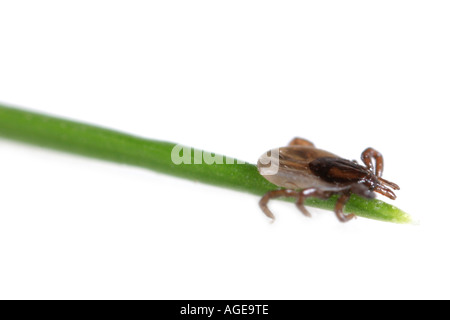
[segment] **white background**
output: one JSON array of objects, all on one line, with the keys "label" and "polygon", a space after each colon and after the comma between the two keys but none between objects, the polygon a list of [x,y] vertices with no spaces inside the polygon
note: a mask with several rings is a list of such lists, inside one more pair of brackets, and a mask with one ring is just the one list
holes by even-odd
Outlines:
[{"label": "white background", "polygon": [[349,299],[450,298],[450,214],[448,208],[448,116],[443,112],[450,106],[450,4],[446,1],[76,1],[0,1],[0,102],[104,126],[151,138],[181,143],[253,162],[266,150],[286,144],[294,136],[306,137],[320,147],[350,159],[358,159],[362,150],[370,145],[384,154],[386,178],[401,185],[396,202],[383,199],[410,213],[421,225],[397,225],[359,218],[346,224],[339,223],[332,212],[312,209],[313,219],[306,219],[292,204],[276,201],[270,204],[278,219],[272,225],[257,206],[259,197],[166,176],[145,170],[42,149],[0,139],[0,298],[173,299]]}]

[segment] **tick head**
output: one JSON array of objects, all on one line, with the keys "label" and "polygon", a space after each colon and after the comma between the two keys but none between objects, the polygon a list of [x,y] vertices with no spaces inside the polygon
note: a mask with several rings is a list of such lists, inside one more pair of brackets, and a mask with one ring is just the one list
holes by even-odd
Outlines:
[{"label": "tick head", "polygon": [[398,185],[375,175],[368,171],[368,173],[362,183],[373,193],[372,191],[379,193],[395,201],[396,197],[396,196],[393,190],[398,190],[400,189]]},{"label": "tick head", "polygon": [[[360,182],[360,184],[365,186],[371,195],[370,197],[366,196],[366,198],[375,198],[375,192],[379,193],[395,201],[396,197],[394,192],[389,188],[391,187],[398,191],[398,186],[383,179],[378,177],[369,170],[367,170],[367,175]],[[364,196],[365,190],[358,190],[358,186],[354,186],[355,190],[351,189],[353,193],[360,194],[358,195]]]},{"label": "tick head", "polygon": [[382,178],[378,176],[377,180],[378,180],[377,186],[376,184],[374,191],[383,195],[395,201],[396,197],[396,196],[393,190],[398,190],[400,189],[398,185]]}]

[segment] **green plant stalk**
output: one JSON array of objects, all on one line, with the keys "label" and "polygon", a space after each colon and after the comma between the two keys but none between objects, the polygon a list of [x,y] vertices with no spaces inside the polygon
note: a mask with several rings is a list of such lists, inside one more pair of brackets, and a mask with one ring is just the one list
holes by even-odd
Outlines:
[{"label": "green plant stalk", "polygon": [[[231,159],[234,164],[205,164],[207,163],[195,164],[194,156],[198,160],[198,154],[203,154],[202,150],[192,149],[190,156],[191,164],[182,163],[178,165],[174,164],[171,159],[172,151],[176,144],[168,142],[147,139],[108,129],[33,112],[0,105],[0,136],[40,146],[100,159],[141,167],[183,178],[259,195],[278,188],[260,175],[255,165],[248,163],[240,163],[235,159]],[[411,222],[410,216],[396,207],[379,200],[370,200],[352,195],[345,208],[345,212],[352,212],[359,216],[379,220],[398,223],[407,223]],[[306,205],[329,210],[333,210],[336,200],[336,196],[326,200],[322,200],[311,198],[306,200]],[[182,151],[179,155],[186,156]]]}]

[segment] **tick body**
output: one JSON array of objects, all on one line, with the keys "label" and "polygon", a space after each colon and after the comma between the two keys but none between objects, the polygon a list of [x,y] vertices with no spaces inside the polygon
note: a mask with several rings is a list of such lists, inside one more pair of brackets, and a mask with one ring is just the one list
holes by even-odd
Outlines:
[{"label": "tick body", "polygon": [[286,147],[271,150],[259,158],[257,165],[259,172],[269,181],[283,189],[270,191],[265,194],[260,201],[260,207],[267,216],[274,219],[275,217],[268,207],[268,201],[273,198],[284,197],[296,197],[296,205],[303,214],[311,216],[304,206],[304,200],[309,197],[325,199],[337,194],[339,197],[335,207],[335,214],[342,223],[354,218],[354,214],[344,214],[343,210],[346,203],[352,193],[367,198],[374,198],[376,192],[395,200],[396,196],[392,190],[399,190],[399,186],[382,178],[383,164],[383,156],[377,151],[369,147],[361,153],[361,159],[365,165],[361,165],[354,161],[347,160],[329,152],[317,148],[310,141],[295,137]]}]

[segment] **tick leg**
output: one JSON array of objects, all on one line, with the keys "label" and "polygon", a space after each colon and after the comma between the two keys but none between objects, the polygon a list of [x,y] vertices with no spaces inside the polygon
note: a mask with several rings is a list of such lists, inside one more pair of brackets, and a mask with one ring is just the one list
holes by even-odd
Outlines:
[{"label": "tick leg", "polygon": [[341,195],[338,200],[335,207],[335,213],[340,222],[347,222],[353,218],[356,216],[353,214],[348,214],[346,216],[343,212],[344,207],[349,198],[350,198],[350,194],[346,193],[342,195]]},{"label": "tick leg", "polygon": [[313,197],[322,199],[326,199],[333,195],[337,193],[341,195],[338,200],[335,207],[335,213],[338,219],[342,222],[346,222],[350,220],[356,216],[353,214],[349,214],[345,215],[343,212],[344,207],[350,196],[350,193],[346,193],[342,194],[342,191],[335,191],[323,190],[315,188],[309,188],[301,191],[297,191],[289,189],[275,190],[267,192],[261,199],[259,203],[260,207],[267,217],[275,220],[275,217],[271,211],[268,207],[268,203],[270,199],[282,197],[297,197],[296,205],[301,212],[306,216],[311,217],[311,215],[308,211],[304,206],[305,199],[309,197]]},{"label": "tick leg", "polygon": [[384,184],[394,189],[395,190],[400,190],[400,187],[396,184],[387,180],[384,179],[380,177],[378,177],[378,181],[379,180]]},{"label": "tick leg", "polygon": [[304,146],[315,147],[313,143],[305,139],[296,137],[297,138],[292,139],[288,145],[289,146]]},{"label": "tick leg", "polygon": [[296,205],[301,212],[306,216],[311,217],[311,215],[308,210],[304,207],[304,202],[306,198],[310,197],[314,197],[322,199],[326,199],[330,197],[333,193],[333,192],[321,190],[322,189],[312,188],[307,188],[309,189],[305,189],[300,192],[297,200]]},{"label": "tick leg", "polygon": [[261,199],[259,203],[260,207],[267,217],[271,218],[271,219],[275,220],[275,217],[271,211],[268,207],[268,203],[270,199],[282,197],[297,197],[299,196],[299,192],[294,190],[288,189],[283,189],[281,190],[273,190],[266,193]]},{"label": "tick leg", "polygon": [[363,151],[361,155],[361,159],[366,166],[369,170],[374,171],[373,162],[372,164],[372,159],[375,159],[375,173],[377,177],[381,177],[383,170],[383,158],[381,153],[372,148],[368,148]]},{"label": "tick leg", "polygon": [[[395,201],[396,197],[395,193],[388,188],[384,186],[379,184],[375,189],[374,191],[375,191]],[[397,188],[396,190],[398,190]]]}]

